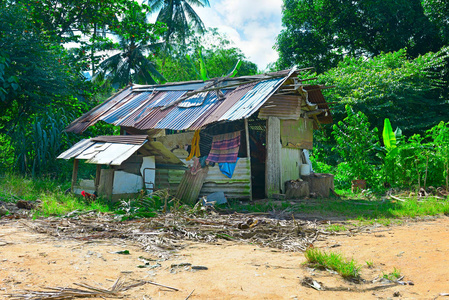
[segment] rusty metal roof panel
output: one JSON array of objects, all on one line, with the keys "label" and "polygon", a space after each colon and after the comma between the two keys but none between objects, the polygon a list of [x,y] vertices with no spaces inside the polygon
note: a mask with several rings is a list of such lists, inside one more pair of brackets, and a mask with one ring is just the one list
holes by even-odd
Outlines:
[{"label": "rusty metal roof panel", "polygon": [[123,126],[126,127],[134,127],[135,123],[137,123],[144,115],[145,117],[145,111],[148,105],[154,101],[156,101],[159,95],[160,95],[158,92],[154,92],[145,100],[147,101],[143,101],[142,105],[126,116],[118,122],[117,121],[117,125]]},{"label": "rusty metal roof panel", "polygon": [[317,116],[318,120],[323,124],[329,124],[333,123],[333,119],[328,105],[324,98],[324,97],[321,91],[321,86],[317,85],[310,85],[308,86],[304,86],[304,88],[308,93],[308,98],[307,98],[310,103],[317,104],[319,110],[320,109],[326,109],[327,111],[318,115]]},{"label": "rusty metal roof panel", "polygon": [[195,106],[187,108],[177,107],[174,109],[159,122],[154,128],[158,129],[162,129],[183,130],[188,129],[195,121],[203,116],[218,100],[216,93],[209,93],[201,106]]},{"label": "rusty metal roof panel", "polygon": [[134,92],[131,96],[126,99],[126,102],[122,101],[120,106],[115,107],[106,114],[98,119],[106,122],[111,124],[118,125],[122,119],[123,119],[135,110],[137,109],[150,98],[151,92],[146,92],[138,93]]},{"label": "rusty metal roof panel", "polygon": [[118,103],[122,101],[123,99],[127,97],[132,93],[132,87],[128,87],[123,90],[112,96],[104,102],[91,110],[75,120],[66,128],[67,133],[68,132],[80,133],[87,129],[89,126],[94,125],[103,114],[106,113]]},{"label": "rusty metal roof panel", "polygon": [[248,84],[242,85],[233,90],[226,94],[226,98],[224,100],[220,100],[215,106],[211,108],[209,115],[204,115],[204,119],[200,119],[191,126],[196,129],[200,127],[217,121],[237,102],[250,90],[257,84],[254,82]]},{"label": "rusty metal roof panel", "polygon": [[148,105],[148,108],[161,107],[168,105],[179,99],[181,97],[186,93],[186,89],[182,91],[173,91],[161,92],[160,95],[157,100],[153,101],[152,103]]},{"label": "rusty metal roof panel", "polygon": [[283,119],[297,119],[300,117],[301,109],[301,99],[299,95],[274,95],[269,98],[261,108],[259,112],[258,118],[262,119],[266,119],[270,116],[274,116]]},{"label": "rusty metal roof panel", "polygon": [[145,116],[138,121],[134,126],[136,129],[143,130],[154,129],[157,123],[170,113],[170,112],[176,108],[176,106],[173,106],[162,111],[160,108],[149,108],[151,109],[145,111]]},{"label": "rusty metal roof panel", "polygon": [[265,80],[257,84],[249,91],[222,116],[218,121],[232,121],[250,117],[254,113],[262,106],[265,102],[277,89],[287,78],[275,78],[277,79]]}]

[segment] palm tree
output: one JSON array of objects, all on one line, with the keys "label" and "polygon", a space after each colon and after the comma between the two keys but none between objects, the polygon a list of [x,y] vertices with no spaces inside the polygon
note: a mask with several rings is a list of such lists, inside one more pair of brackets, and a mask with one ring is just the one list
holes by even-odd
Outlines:
[{"label": "palm tree", "polygon": [[165,33],[165,40],[167,43],[174,34],[183,42],[184,42],[189,30],[189,21],[190,21],[194,29],[200,33],[204,33],[205,27],[202,21],[192,7],[192,5],[201,7],[210,6],[209,0],[147,0],[149,5],[153,11],[160,10],[156,20],[166,24],[168,29]]},{"label": "palm tree", "polygon": [[119,40],[119,52],[109,57],[101,62],[93,79],[108,79],[112,84],[121,87],[129,83],[149,84],[162,83],[166,81],[164,77],[157,71],[156,66],[148,57],[163,44],[154,42],[157,38],[157,32],[161,30],[156,25],[147,23],[146,12],[137,7],[127,12],[124,18],[117,25],[113,27],[113,30]]}]

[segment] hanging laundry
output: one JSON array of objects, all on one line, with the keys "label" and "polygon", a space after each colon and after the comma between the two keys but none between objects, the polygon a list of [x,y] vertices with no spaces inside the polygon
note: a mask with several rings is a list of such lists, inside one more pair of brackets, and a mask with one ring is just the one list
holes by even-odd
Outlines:
[{"label": "hanging laundry", "polygon": [[199,142],[200,144],[200,130],[196,130],[192,139],[192,141],[191,150],[189,155],[186,159],[187,161],[191,160],[193,156],[199,157],[201,156],[200,151]]},{"label": "hanging laundry", "polygon": [[211,149],[213,138],[213,136],[207,133],[204,130],[200,132],[200,143],[199,141],[200,152],[202,156],[206,156],[207,157]]},{"label": "hanging laundry", "polygon": [[240,143],[240,131],[229,133],[214,136],[213,139],[211,150],[208,156],[207,161],[219,163],[224,163],[228,162],[233,163],[237,161],[238,154]]},{"label": "hanging laundry", "polygon": [[237,157],[237,161],[233,163],[218,163],[220,171],[226,176],[230,178],[232,178],[233,174],[235,170],[238,159]]}]

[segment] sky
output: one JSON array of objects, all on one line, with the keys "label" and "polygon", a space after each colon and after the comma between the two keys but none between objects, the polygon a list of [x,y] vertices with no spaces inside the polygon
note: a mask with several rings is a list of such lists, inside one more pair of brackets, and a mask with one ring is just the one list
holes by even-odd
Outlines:
[{"label": "sky", "polygon": [[278,54],[273,48],[277,36],[280,32],[282,27],[281,14],[283,0],[209,0],[211,7],[193,7],[202,20],[206,27],[218,28],[219,32],[226,34],[230,40],[234,42],[235,46],[241,49],[247,58],[251,61],[257,64],[259,69],[264,70],[269,63],[274,62],[278,59]]}]

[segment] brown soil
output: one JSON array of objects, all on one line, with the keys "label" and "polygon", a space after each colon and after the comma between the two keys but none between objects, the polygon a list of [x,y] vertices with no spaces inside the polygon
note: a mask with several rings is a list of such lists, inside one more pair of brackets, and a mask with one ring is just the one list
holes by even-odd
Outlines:
[{"label": "brown soil", "polygon": [[[33,232],[21,222],[13,220],[0,221],[0,298],[6,299],[5,295],[23,289],[39,290],[45,287],[74,287],[73,283],[87,283],[109,288],[120,275],[130,282],[137,280],[151,281],[180,289],[176,291],[148,284],[123,292],[122,296],[127,299],[185,299],[193,291],[189,299],[382,299],[397,297],[405,299],[433,299],[442,293],[449,292],[449,218],[443,217],[437,219],[417,222],[411,221],[399,226],[373,228],[370,233],[360,233],[353,236],[337,235],[315,243],[315,247],[342,253],[346,257],[353,258],[362,265],[361,273],[365,282],[353,283],[345,281],[338,275],[325,271],[311,270],[302,265],[305,260],[302,253],[293,253],[251,245],[223,242],[214,244],[188,243],[184,249],[176,252],[167,260],[159,260],[131,241],[116,239],[83,241],[79,240],[64,240]],[[390,272],[397,267],[405,277],[401,280],[414,284],[400,285],[373,280],[385,273]],[[305,277],[311,277],[327,290],[319,291],[300,284]],[[190,266],[171,267],[187,262],[195,266],[205,266],[208,270],[192,270]],[[149,260],[146,268],[136,267],[145,263],[138,259],[141,255]],[[129,249],[130,255],[122,255],[113,252]],[[369,269],[364,261],[372,261],[375,268]]]}]

